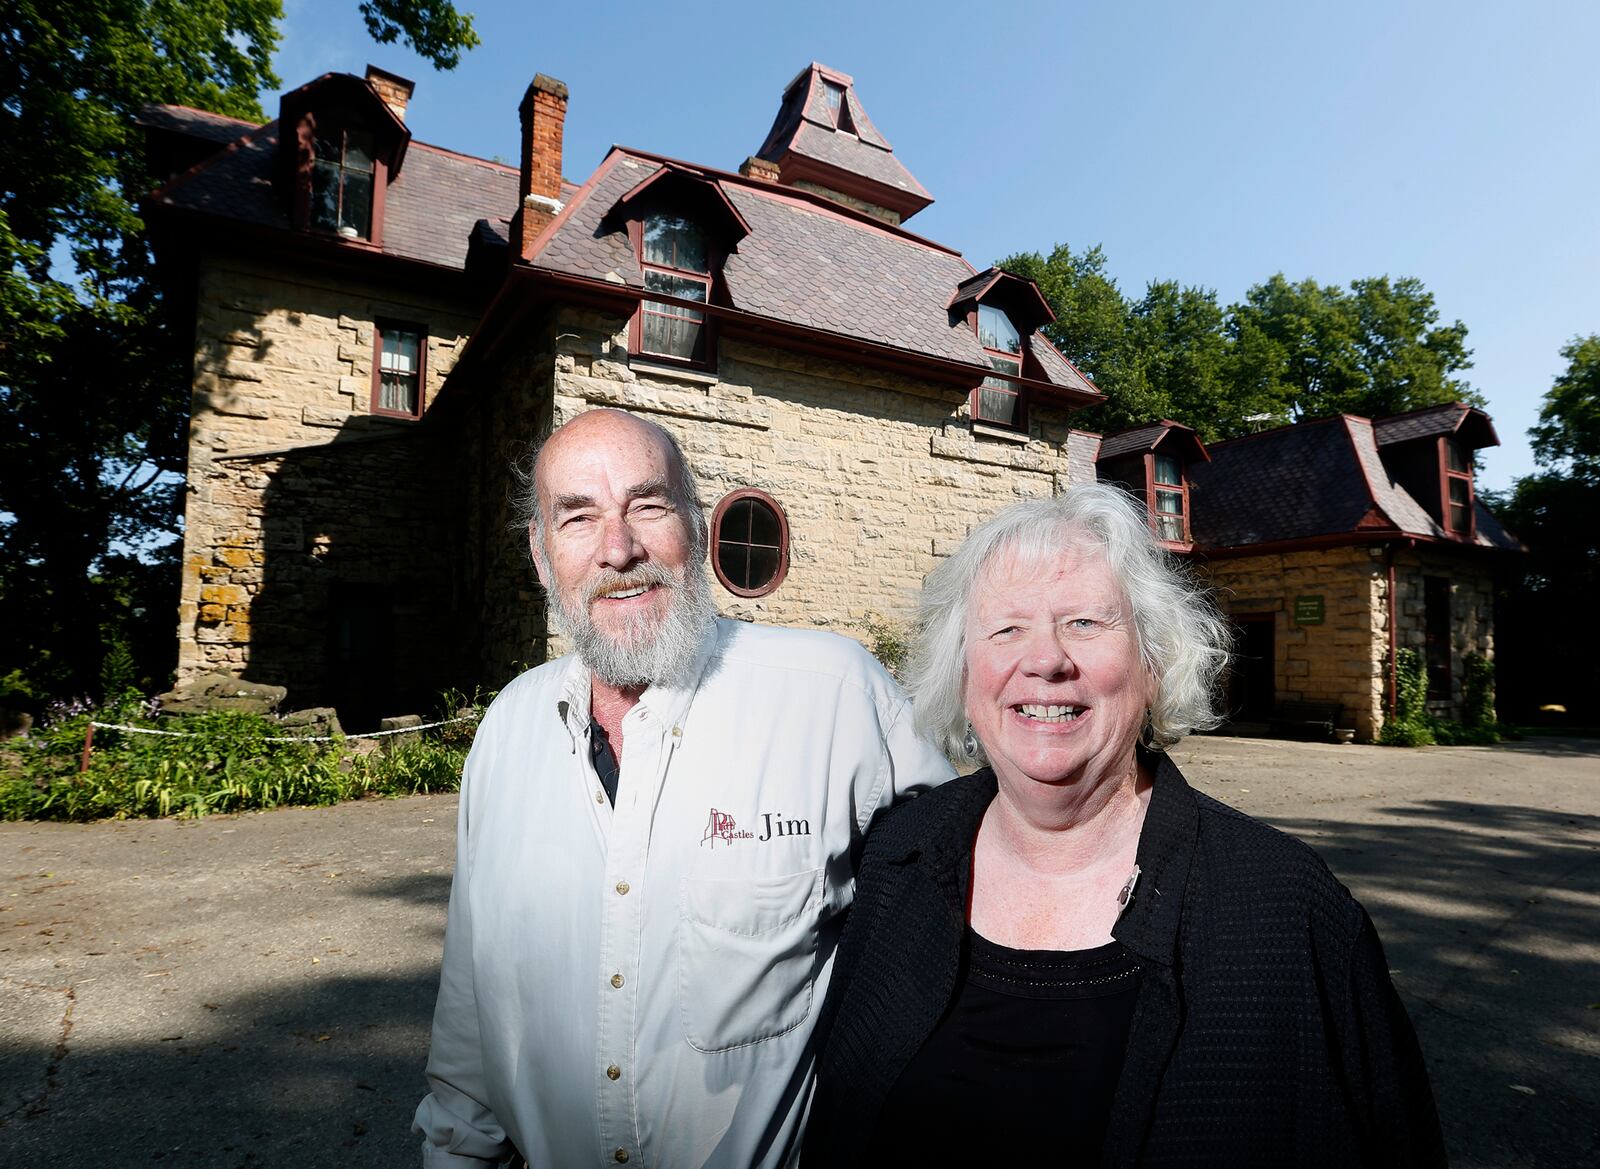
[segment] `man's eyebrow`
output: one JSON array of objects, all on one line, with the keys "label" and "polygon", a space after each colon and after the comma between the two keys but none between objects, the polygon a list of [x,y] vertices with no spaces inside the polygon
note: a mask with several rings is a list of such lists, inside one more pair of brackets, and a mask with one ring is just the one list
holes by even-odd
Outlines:
[{"label": "man's eyebrow", "polygon": [[575,510],[594,506],[595,502],[592,497],[579,494],[570,494],[558,493],[554,500],[554,510],[559,511]]},{"label": "man's eyebrow", "polygon": [[627,492],[629,499],[635,499],[659,496],[665,497],[670,496],[670,488],[665,478],[657,477],[629,487]]}]

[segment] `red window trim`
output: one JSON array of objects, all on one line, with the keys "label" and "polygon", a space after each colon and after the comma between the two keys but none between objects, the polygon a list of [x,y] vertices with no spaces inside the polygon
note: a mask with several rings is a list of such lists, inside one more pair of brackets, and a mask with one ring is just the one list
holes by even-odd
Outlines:
[{"label": "red window trim", "polygon": [[[986,386],[981,383],[969,394],[969,412],[972,422],[1026,435],[1029,430],[1029,396],[1021,386]],[[984,417],[980,412],[981,392],[985,389],[1011,394],[1016,400],[1016,412],[1012,422]],[[979,306],[975,305],[968,313],[969,324],[985,355],[1015,361],[1018,367],[1018,377],[1022,376],[1028,352],[1028,339],[1019,333],[1020,353],[1011,353],[982,346],[979,328]],[[999,371],[993,371],[987,376],[1000,377]]]},{"label": "red window trim", "polygon": [[[629,324],[629,352],[652,362],[695,370],[714,372],[717,366],[717,332],[715,320],[710,313],[703,313],[701,337],[701,356],[692,360],[645,349],[643,339],[643,318],[646,312],[645,303],[653,298],[647,289]],[[630,244],[639,263],[640,272],[653,271],[702,282],[706,289],[706,305],[710,303],[723,256],[719,250],[707,239],[707,272],[703,273],[648,263],[643,260],[643,217],[628,220],[627,228]]]},{"label": "red window trim", "polygon": [[[370,412],[377,416],[415,420],[420,419],[426,408],[428,329],[420,323],[387,318],[380,318],[374,321],[370,387]],[[387,409],[380,407],[382,374],[382,340],[385,331],[410,332],[418,335],[417,408],[414,413]]]},{"label": "red window trim", "polygon": [[[1467,464],[1468,470],[1461,472],[1451,470],[1449,466],[1449,447],[1454,440],[1449,436],[1441,436],[1438,446],[1438,460],[1440,476],[1441,508],[1441,526],[1448,535],[1469,540],[1475,538],[1475,491],[1470,452],[1462,450],[1463,461]],[[1467,522],[1465,530],[1456,529],[1452,524],[1452,507],[1450,495],[1450,484],[1452,480],[1464,481],[1467,487]]]},{"label": "red window trim", "polygon": [[[742,598],[757,598],[769,595],[782,585],[786,577],[790,559],[790,533],[786,513],[774,497],[757,488],[740,488],[730,492],[721,499],[714,510],[709,530],[710,558],[713,570],[719,583],[729,592]],[[778,562],[777,569],[771,581],[758,589],[748,589],[735,585],[723,573],[718,552],[722,522],[728,510],[733,504],[746,499],[754,499],[771,509],[777,518],[779,529]]]},{"label": "red window trim", "polygon": [[[1190,522],[1190,496],[1189,485],[1183,461],[1175,456],[1169,456],[1177,462],[1179,469],[1180,485],[1158,484],[1155,475],[1155,461],[1160,453],[1152,449],[1144,454],[1147,506],[1151,528],[1159,543],[1168,548],[1187,548],[1193,544]],[[1162,491],[1180,494],[1182,498],[1182,541],[1173,541],[1163,538],[1160,533],[1160,514],[1157,506],[1157,494]]]}]

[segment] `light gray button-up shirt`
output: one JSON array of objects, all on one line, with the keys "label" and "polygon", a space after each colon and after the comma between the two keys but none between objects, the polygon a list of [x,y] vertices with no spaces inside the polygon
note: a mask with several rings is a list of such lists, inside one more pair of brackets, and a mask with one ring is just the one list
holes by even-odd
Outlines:
[{"label": "light gray button-up shirt", "polygon": [[623,720],[622,766],[615,809],[607,801],[588,756],[590,673],[573,657],[526,672],[500,694],[483,721],[468,761],[460,804],[457,859],[428,1072],[432,1090],[416,1112],[425,1166],[479,1166],[504,1160],[513,1144],[535,1169],[581,1166],[779,1166],[793,1161],[814,1068],[810,1034],[824,997],[860,842],[873,813],[909,790],[945,781],[953,772],[942,754],[914,734],[909,703],[878,663],[855,642],[830,634],[719,621],[701,649],[697,678],[682,688],[649,688]]}]

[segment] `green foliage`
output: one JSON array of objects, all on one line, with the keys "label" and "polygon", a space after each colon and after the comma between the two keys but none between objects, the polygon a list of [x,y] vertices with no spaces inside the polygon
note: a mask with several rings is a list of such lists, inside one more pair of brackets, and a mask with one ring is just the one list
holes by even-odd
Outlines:
[{"label": "green foliage", "polygon": [[459,64],[462,52],[482,43],[473,28],[473,16],[459,14],[449,0],[363,0],[359,7],[369,33],[377,43],[388,44],[401,37],[419,54],[441,70],[452,70]]},{"label": "green foliage", "polygon": [[1463,726],[1471,731],[1486,728],[1493,730],[1497,721],[1495,707],[1495,672],[1493,663],[1484,657],[1475,653],[1467,653],[1463,659]]},{"label": "green foliage", "polygon": [[[145,716],[137,693],[115,704],[55,719],[27,740],[14,741],[0,760],[0,819],[50,819],[82,821],[110,817],[195,816],[292,805],[324,805],[354,798],[456,790],[481,707],[464,705],[474,719],[363,755],[348,739],[326,744],[291,739],[272,719],[235,712],[222,712],[157,723]],[[86,726],[92,720],[181,731],[185,737],[156,736],[97,729],[87,772],[78,773]],[[449,711],[464,709],[461,703],[447,703]]]},{"label": "green foliage", "polygon": [[1418,650],[1408,648],[1397,651],[1394,672],[1396,693],[1393,713],[1384,723],[1378,739],[1379,744],[1410,747],[1430,745],[1435,741],[1426,707],[1427,679],[1424,658]]},{"label": "green foliage", "polygon": [[898,679],[910,651],[910,634],[905,625],[882,616],[874,612],[869,612],[858,622],[867,635],[867,647],[892,675]]},{"label": "green foliage", "polygon": [[1166,281],[1151,281],[1140,299],[1125,298],[1107,274],[1104,254],[1097,246],[1077,255],[1061,244],[1048,257],[1026,252],[999,261],[1001,267],[1036,281],[1059,319],[1044,331],[1092,379],[1108,401],[1081,416],[1084,426],[1110,432],[1165,417],[1193,426],[1208,441],[1247,433],[1260,425],[1245,419],[1270,416],[1273,425],[1341,412],[1380,416],[1447,401],[1481,401],[1456,374],[1470,365],[1463,324],[1440,325],[1432,294],[1415,278],[1356,280],[1346,289],[1309,280],[1292,283],[1279,274],[1251,288],[1241,303],[1222,308],[1213,290]]},{"label": "green foliage", "polygon": [[[1538,423],[1528,431],[1541,472],[1519,479],[1505,496],[1485,495],[1485,501],[1529,550],[1502,579],[1496,606],[1496,646],[1502,714],[1518,723],[1589,727],[1600,723],[1600,625],[1586,618],[1600,590],[1600,470],[1600,333],[1574,339],[1560,351],[1568,363],[1545,396]],[[1540,706],[1564,706],[1565,714],[1541,713]]]}]

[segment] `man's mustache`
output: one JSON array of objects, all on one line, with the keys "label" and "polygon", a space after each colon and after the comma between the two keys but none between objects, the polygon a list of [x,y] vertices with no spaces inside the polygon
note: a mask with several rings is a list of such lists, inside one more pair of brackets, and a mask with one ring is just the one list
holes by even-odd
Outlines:
[{"label": "man's mustache", "polygon": [[662,566],[645,563],[624,572],[606,569],[587,585],[581,602],[585,608],[599,598],[650,586],[677,587],[680,580]]}]

